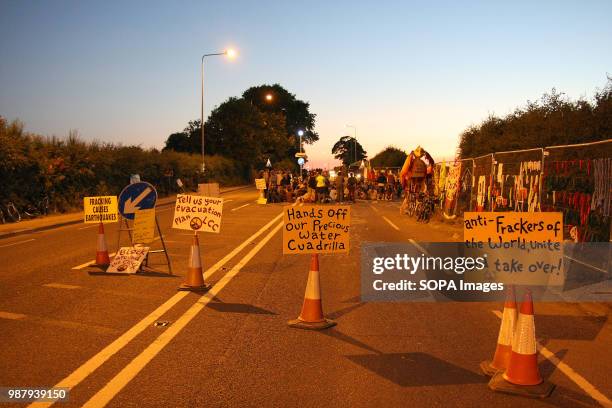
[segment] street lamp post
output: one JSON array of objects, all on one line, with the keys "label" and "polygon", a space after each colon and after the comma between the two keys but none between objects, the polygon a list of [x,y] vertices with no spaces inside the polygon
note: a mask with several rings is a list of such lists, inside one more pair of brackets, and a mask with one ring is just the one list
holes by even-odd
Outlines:
[{"label": "street lamp post", "polygon": [[354,130],[354,140],[355,152],[355,156],[354,161],[357,162],[357,129],[355,126],[346,124],[348,125],[345,126]]},{"label": "street lamp post", "polygon": [[[300,153],[304,152],[303,151],[302,144],[302,138],[304,134],[304,131],[300,129],[297,133],[298,133],[300,146]],[[300,164],[300,178],[302,178],[303,172],[303,164]]]},{"label": "street lamp post", "polygon": [[202,164],[202,173],[206,172],[205,171],[205,141],[204,102],[204,58],[212,56],[219,56],[224,55],[231,59],[236,56],[236,52],[232,49],[228,49],[224,51],[217,53],[211,53],[202,55],[201,62],[201,142]]}]

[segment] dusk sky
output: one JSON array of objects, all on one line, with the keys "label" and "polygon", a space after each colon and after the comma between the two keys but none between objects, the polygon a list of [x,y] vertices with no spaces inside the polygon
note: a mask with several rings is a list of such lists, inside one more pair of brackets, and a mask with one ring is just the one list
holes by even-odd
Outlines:
[{"label": "dusk sky", "polygon": [[612,74],[612,1],[445,2],[329,1],[314,2],[222,1],[169,2],[15,1],[0,0],[0,116],[25,122],[27,131],[62,136],[76,128],[83,138],[161,148],[169,134],[183,129],[189,120],[199,118],[200,55],[234,46],[239,57],[231,62],[222,57],[206,59],[206,112],[231,96],[239,96],[249,86],[278,83],[311,104],[321,141],[306,148],[314,165],[332,165],[331,147],[340,136],[350,133],[345,124],[356,125],[359,140],[371,157],[389,144],[408,150],[422,144],[436,158],[453,157],[461,131],[492,113],[503,115],[555,87],[572,98],[589,97],[606,82],[606,74]]}]

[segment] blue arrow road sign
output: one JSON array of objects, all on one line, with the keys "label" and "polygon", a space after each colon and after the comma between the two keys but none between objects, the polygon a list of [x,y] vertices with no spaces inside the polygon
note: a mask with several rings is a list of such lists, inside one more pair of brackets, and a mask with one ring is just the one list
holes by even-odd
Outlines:
[{"label": "blue arrow road sign", "polygon": [[138,182],[125,187],[120,194],[118,200],[118,208],[123,217],[133,220],[135,216],[135,211],[155,208],[157,197],[157,192],[154,186],[146,182]]}]

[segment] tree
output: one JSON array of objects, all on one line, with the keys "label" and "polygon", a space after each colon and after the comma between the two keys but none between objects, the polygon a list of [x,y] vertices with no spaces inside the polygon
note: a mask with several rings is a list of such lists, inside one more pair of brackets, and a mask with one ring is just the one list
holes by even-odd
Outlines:
[{"label": "tree", "polygon": [[373,157],[370,162],[373,167],[402,167],[407,156],[406,152],[398,148],[392,146],[388,146],[383,150]]},{"label": "tree", "polygon": [[289,142],[285,134],[285,120],[283,115],[272,112],[262,112],[244,99],[230,98],[212,111],[206,125],[205,134],[207,152],[233,158],[237,158],[252,167],[263,167],[268,157],[277,162],[286,157],[286,152],[289,146]]},{"label": "tree", "polygon": [[359,142],[357,142],[355,138],[350,136],[342,136],[334,145],[332,149],[332,153],[335,158],[342,161],[343,165],[347,166],[354,162],[367,158],[367,152],[363,148]]},{"label": "tree", "polygon": [[[276,162],[286,159],[294,161],[294,155],[299,149],[297,131],[304,130],[303,143],[313,143],[320,138],[314,130],[316,115],[309,112],[309,104],[298,99],[281,86],[276,84],[249,88],[244,93],[242,98],[230,98],[213,110],[205,124],[205,150],[207,155],[221,155],[239,160],[251,167],[262,167],[268,158]],[[201,153],[201,120],[192,120],[183,131],[171,134],[166,141],[165,150],[171,150],[196,153]],[[266,95],[271,95],[271,100],[266,100]]]},{"label": "tree", "polygon": [[[279,84],[269,85],[263,85],[249,88],[243,94],[243,98],[264,112],[271,112],[280,113],[285,116],[286,124],[286,132],[288,137],[297,135],[298,130],[303,130],[304,134],[302,138],[303,143],[311,144],[319,140],[319,135],[314,131],[316,115],[309,111],[310,104],[298,99],[295,95],[289,92]],[[266,98],[267,94],[271,96],[271,101]]]},{"label": "tree", "polygon": [[173,150],[179,152],[193,152],[194,150],[191,141],[187,132],[178,132],[170,135],[166,141],[163,150]]},{"label": "tree", "polygon": [[472,125],[461,133],[458,149],[461,158],[474,157],[495,152],[535,148],[549,146],[590,142],[608,138],[612,129],[612,78],[608,77],[606,86],[595,94],[593,100],[589,101],[584,99],[573,101],[553,88],[550,93],[545,93],[538,101],[528,101],[525,106],[516,109],[504,117],[490,115],[478,125]]}]

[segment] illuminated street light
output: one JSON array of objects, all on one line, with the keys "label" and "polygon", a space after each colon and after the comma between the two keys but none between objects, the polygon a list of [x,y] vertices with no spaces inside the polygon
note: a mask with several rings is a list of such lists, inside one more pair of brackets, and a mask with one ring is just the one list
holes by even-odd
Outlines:
[{"label": "illuminated street light", "polygon": [[226,49],[225,51],[217,53],[211,53],[202,55],[201,62],[201,142],[202,164],[202,174],[205,170],[205,146],[204,105],[204,58],[212,56],[219,56],[224,55],[228,57],[228,59],[234,59],[238,53],[233,49]]},{"label": "illuminated street light", "polygon": [[269,102],[273,100],[273,95],[269,93],[268,94],[267,93],[265,97],[266,101],[268,101]]},{"label": "illuminated street light", "polygon": [[[302,138],[304,134],[304,131],[301,129],[297,131],[297,133],[300,139],[300,153],[304,152],[303,151],[302,144]],[[302,174],[303,164],[300,164],[300,178],[302,178]]]}]

